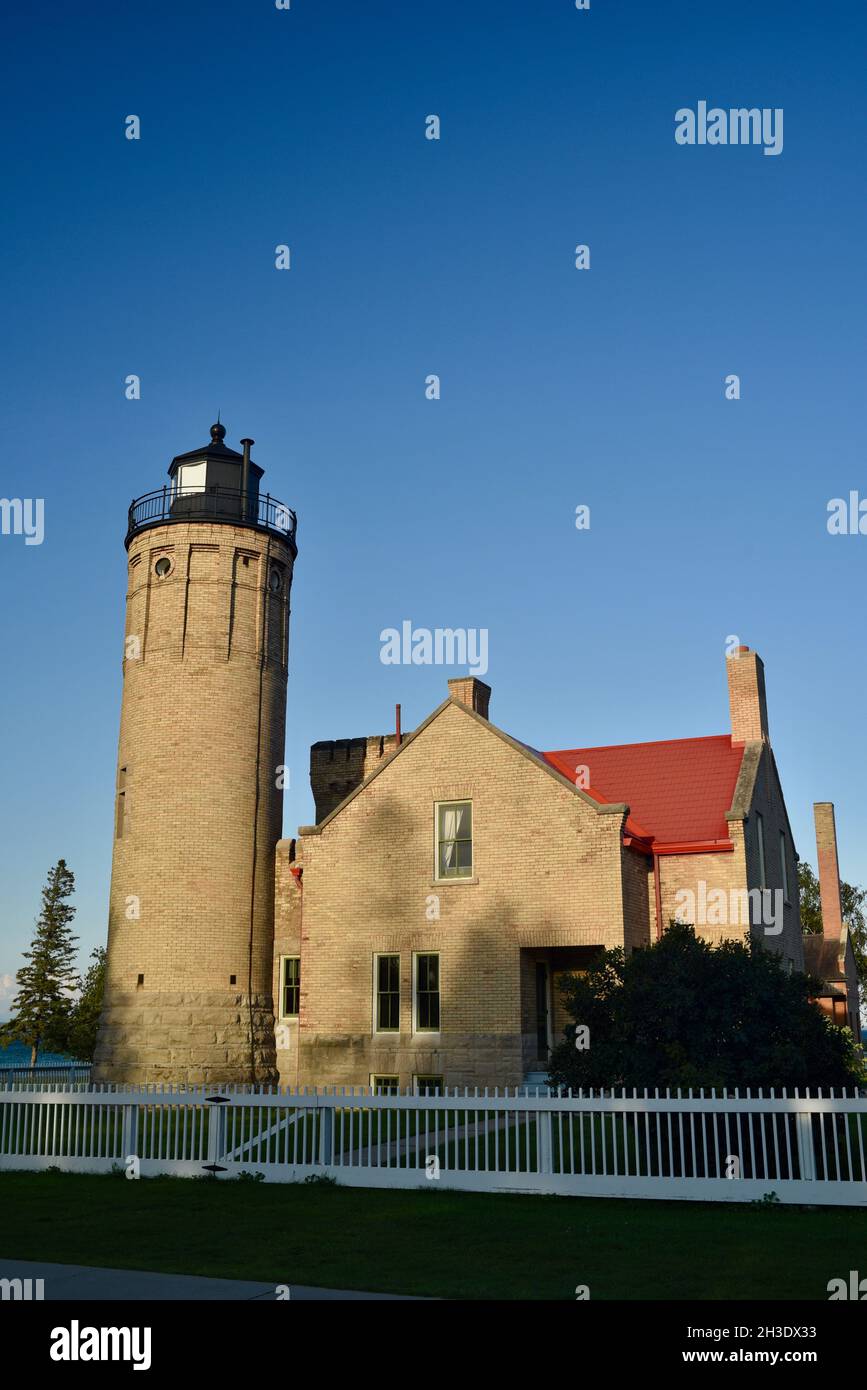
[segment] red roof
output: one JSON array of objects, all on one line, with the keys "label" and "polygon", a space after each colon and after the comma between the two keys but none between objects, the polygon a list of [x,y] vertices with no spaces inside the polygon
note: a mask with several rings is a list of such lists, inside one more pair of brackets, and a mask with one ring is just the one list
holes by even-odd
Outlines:
[{"label": "red roof", "polygon": [[656,841],[654,847],[718,841],[730,843],[725,814],[731,807],[745,745],[733,745],[730,735],[716,736],[547,752],[540,755],[554,768],[575,784],[577,767],[586,767],[584,791],[601,803],[627,803],[631,811],[626,827],[627,834]]}]

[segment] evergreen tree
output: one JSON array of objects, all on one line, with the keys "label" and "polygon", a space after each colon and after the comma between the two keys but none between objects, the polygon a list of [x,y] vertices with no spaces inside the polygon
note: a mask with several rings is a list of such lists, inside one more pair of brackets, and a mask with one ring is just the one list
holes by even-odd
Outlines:
[{"label": "evergreen tree", "polygon": [[[867,916],[864,911],[867,900],[867,890],[841,881],[841,896],[843,920],[848,926],[862,988],[867,982]],[[798,868],[801,924],[805,934],[819,933],[823,930],[819,881],[809,863],[801,861]]]},{"label": "evergreen tree", "polygon": [[91,954],[92,963],[88,966],[82,983],[81,994],[72,1007],[64,1050],[72,1057],[90,1063],[93,1059],[103,998],[107,953],[104,947],[96,947]]},{"label": "evergreen tree", "polygon": [[28,963],[17,972],[18,993],[13,1001],[12,1019],[0,1028],[0,1042],[5,1046],[14,1041],[23,1042],[31,1047],[31,1066],[35,1065],[40,1048],[63,1049],[72,1008],[72,994],[79,984],[75,963],[77,937],[72,934],[70,927],[76,909],[67,901],[74,892],[74,876],[62,858],[49,873],[47,882],[42,892],[42,908],[30,949],[22,954]]}]

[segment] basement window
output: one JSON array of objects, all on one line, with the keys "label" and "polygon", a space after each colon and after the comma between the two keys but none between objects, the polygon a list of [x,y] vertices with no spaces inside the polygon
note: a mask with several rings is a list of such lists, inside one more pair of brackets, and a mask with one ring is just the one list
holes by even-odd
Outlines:
[{"label": "basement window", "polygon": [[414,1080],[415,1091],[419,1095],[442,1095],[444,1091],[442,1075],[415,1075]]},{"label": "basement window", "polygon": [[399,1094],[399,1077],[396,1075],[372,1075],[370,1081],[371,1088],[375,1095],[395,1095]]}]

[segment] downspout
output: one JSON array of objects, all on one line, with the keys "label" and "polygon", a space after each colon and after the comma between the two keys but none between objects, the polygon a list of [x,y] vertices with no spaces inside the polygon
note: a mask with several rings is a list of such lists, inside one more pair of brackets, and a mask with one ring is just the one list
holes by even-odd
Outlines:
[{"label": "downspout", "polygon": [[653,867],[655,891],[656,921],[656,939],[659,940],[662,935],[662,912],[661,889],[659,861],[660,857],[657,853],[653,853]]},{"label": "downspout", "polygon": [[[303,867],[294,862],[290,867],[290,872],[294,879],[301,896],[301,903],[300,907],[301,917],[299,928],[299,952],[302,972],[301,977],[303,981],[303,961],[304,957],[303,948]],[[299,1013],[295,1044],[295,1087],[297,1092],[299,1087],[300,1073],[300,1044],[301,1012],[300,989],[299,991]]]}]

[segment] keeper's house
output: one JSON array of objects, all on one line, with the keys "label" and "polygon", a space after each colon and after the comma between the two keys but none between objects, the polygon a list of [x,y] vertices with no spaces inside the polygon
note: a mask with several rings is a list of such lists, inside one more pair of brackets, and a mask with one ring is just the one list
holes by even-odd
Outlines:
[{"label": "keeper's house", "polygon": [[[673,916],[688,920],[709,940],[757,935],[788,970],[805,968],[798,904],[797,857],[769,735],[762,661],[745,646],[727,660],[731,733],[699,738],[538,753],[489,721],[490,687],[471,677],[449,681],[449,696],[414,732],[314,744],[310,757],[317,821],[277,847],[274,982],[278,1067],[283,1084],[416,1086],[512,1085],[544,1077],[548,1051],[565,1027],[557,976],[585,968],[600,948],[644,946],[656,939]],[[840,953],[838,930],[827,1008],[857,1020],[857,986]],[[825,878],[836,873],[836,855],[819,859]]]}]

